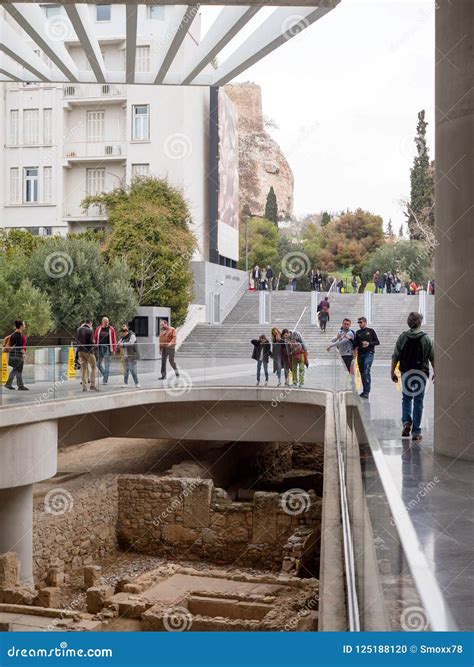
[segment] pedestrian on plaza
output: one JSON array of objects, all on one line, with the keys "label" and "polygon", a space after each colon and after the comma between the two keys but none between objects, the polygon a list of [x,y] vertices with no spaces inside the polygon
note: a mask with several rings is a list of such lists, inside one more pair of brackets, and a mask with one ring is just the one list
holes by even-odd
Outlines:
[{"label": "pedestrian on plaza", "polygon": [[267,266],[266,273],[266,278],[268,286],[269,291],[273,291],[273,287],[274,273],[272,266],[270,264]]},{"label": "pedestrian on plaza", "polygon": [[[300,343],[304,351],[307,353],[308,349],[305,341],[300,331],[296,330],[292,331],[293,330],[289,330],[288,333],[288,340],[294,339],[295,340],[299,343]],[[286,329],[282,331],[284,332],[288,331]]]},{"label": "pedestrian on plaza", "polygon": [[297,289],[297,278],[295,277],[294,276],[291,280],[290,285],[291,283],[291,291],[296,291]]},{"label": "pedestrian on plaza", "polygon": [[354,275],[351,282],[353,293],[357,293],[358,291],[358,284],[356,276]]},{"label": "pedestrian on plaza", "polygon": [[396,293],[400,293],[401,292],[402,284],[401,280],[398,275],[397,277],[396,275],[395,282],[395,291]]},{"label": "pedestrian on plaza", "polygon": [[351,328],[351,319],[345,318],[342,323],[342,325],[337,335],[332,339],[331,343],[327,349],[329,353],[333,347],[337,347],[343,361],[349,373],[350,373],[352,368],[355,333]]},{"label": "pedestrian on plaza", "polygon": [[122,325],[120,332],[120,337],[117,345],[119,349],[123,351],[124,371],[124,381],[123,388],[128,387],[128,382],[129,376],[131,373],[136,388],[141,388],[138,377],[138,368],[139,350],[135,333],[129,329],[127,325]]},{"label": "pedestrian on plaza", "polygon": [[288,330],[284,330],[285,334],[276,327],[274,327],[271,332],[272,344],[273,371],[277,376],[278,382],[278,386],[281,386],[281,372],[284,371],[285,385],[289,387],[290,352],[287,337]]},{"label": "pedestrian on plaza", "polygon": [[111,354],[115,353],[117,348],[117,337],[114,327],[110,325],[109,317],[104,316],[101,321],[101,325],[96,328],[94,335],[94,342],[97,347],[98,355],[98,368],[103,380],[103,384],[107,384],[109,378]]},{"label": "pedestrian on plaza", "polygon": [[316,271],[315,279],[316,291],[321,292],[323,280],[322,272],[319,270]]},{"label": "pedestrian on plaza", "polygon": [[330,317],[329,314],[329,302],[326,298],[320,302],[319,307],[319,323],[321,331],[324,333],[326,332],[326,328]]},{"label": "pedestrian on plaza", "polygon": [[344,286],[344,282],[342,278],[337,282],[336,288],[337,286],[337,292],[339,293],[343,293]]},{"label": "pedestrian on plaza", "polygon": [[161,380],[165,380],[167,375],[167,361],[169,360],[171,366],[175,372],[176,378],[180,377],[179,371],[175,361],[175,355],[177,339],[176,329],[170,326],[166,320],[162,320],[160,330],[160,337],[159,341],[161,357]]},{"label": "pedestrian on plaza", "polygon": [[272,356],[271,345],[264,333],[263,334],[257,339],[252,339],[251,343],[253,346],[252,358],[257,361],[257,379],[256,386],[260,386],[261,371],[263,365],[265,380],[265,386],[267,386],[269,378],[268,367],[269,358]]},{"label": "pedestrian on plaza", "polygon": [[359,330],[356,332],[354,344],[354,354],[357,358],[358,367],[360,372],[363,386],[363,392],[359,395],[363,398],[369,398],[371,387],[371,368],[373,363],[375,351],[375,346],[381,344],[374,329],[367,326],[367,319],[363,317],[358,318]]},{"label": "pedestrian on plaza", "polygon": [[415,295],[418,293],[419,287],[415,281],[413,279],[410,283],[410,293],[411,295]]},{"label": "pedestrian on plaza", "polygon": [[391,380],[397,384],[398,378],[395,371],[398,363],[400,368],[402,387],[402,422],[403,426],[402,437],[409,438],[411,433],[412,441],[417,442],[421,441],[421,423],[422,419],[426,386],[430,373],[430,362],[434,372],[434,346],[432,340],[421,328],[423,320],[423,315],[416,312],[411,312],[407,319],[408,330],[402,333],[398,338],[392,358],[391,371]]},{"label": "pedestrian on plaza", "polygon": [[374,273],[373,280],[375,287],[375,293],[378,294],[381,289],[381,276],[379,270],[378,270]]},{"label": "pedestrian on plaza", "polygon": [[305,374],[305,365],[308,365],[308,359],[307,352],[300,341],[302,336],[297,336],[298,332],[292,332],[289,343],[290,348],[292,375],[292,386],[295,387],[299,386],[300,388],[304,386]]},{"label": "pedestrian on plaza", "polygon": [[254,283],[254,288],[256,291],[260,289],[261,270],[260,269],[258,265],[255,265],[254,270],[253,268],[252,276]]},{"label": "pedestrian on plaza", "polygon": [[88,318],[84,322],[77,330],[76,335],[77,347],[81,369],[82,392],[87,391],[90,383],[90,391],[98,391],[96,383],[97,367],[97,362],[95,354],[96,346],[94,338],[93,324],[92,319]]},{"label": "pedestrian on plaza", "polygon": [[27,339],[25,332],[26,326],[25,322],[21,320],[15,320],[14,323],[15,328],[13,332],[5,338],[3,345],[3,352],[8,352],[8,364],[12,369],[9,374],[5,387],[10,390],[14,390],[13,383],[16,378],[16,381],[18,390],[26,392],[29,388],[25,386],[22,375],[24,366],[24,360],[26,355]]},{"label": "pedestrian on plaza", "polygon": [[386,274],[386,293],[392,293],[392,289],[394,285],[393,277],[391,273],[387,273],[389,274]]},{"label": "pedestrian on plaza", "polygon": [[265,291],[267,287],[267,282],[266,269],[262,269],[260,273],[260,290]]}]

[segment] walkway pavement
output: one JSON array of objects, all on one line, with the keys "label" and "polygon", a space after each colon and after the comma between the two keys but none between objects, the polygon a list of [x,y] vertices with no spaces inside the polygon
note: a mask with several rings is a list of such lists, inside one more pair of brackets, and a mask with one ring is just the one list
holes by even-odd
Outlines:
[{"label": "walkway pavement", "polygon": [[423,439],[420,445],[412,445],[410,440],[401,440],[401,396],[390,379],[388,366],[374,368],[373,379],[374,390],[369,401],[363,401],[363,412],[371,422],[383,451],[390,471],[404,502],[428,562],[431,566],[446,601],[460,630],[472,630],[474,626],[474,521],[473,484],[474,464],[433,454],[433,434],[435,422],[433,411],[434,386],[429,386],[426,396],[423,429]]}]

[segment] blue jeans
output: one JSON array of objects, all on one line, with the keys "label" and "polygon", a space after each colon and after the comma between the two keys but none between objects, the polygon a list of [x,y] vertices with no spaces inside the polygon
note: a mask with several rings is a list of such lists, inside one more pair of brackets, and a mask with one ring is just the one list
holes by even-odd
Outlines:
[{"label": "blue jeans", "polygon": [[129,374],[131,374],[134,381],[135,385],[139,384],[138,376],[137,371],[137,360],[133,359],[125,358],[124,361],[125,366],[124,375],[124,384],[128,384]]},{"label": "blue jeans", "polygon": [[[98,352],[98,368],[100,372],[103,377],[103,382],[108,383],[110,364],[110,347],[107,345],[99,345]],[[104,365],[102,363],[104,360]]]},{"label": "blue jeans", "polygon": [[269,377],[268,372],[268,361],[258,360],[257,363],[257,379],[258,383],[260,381],[262,364],[263,366],[265,376],[265,380],[268,381]]},{"label": "blue jeans", "polygon": [[421,425],[424,403],[424,397],[426,386],[426,381],[421,374],[417,372],[416,377],[416,383],[411,384],[402,377],[402,386],[405,390],[402,394],[402,423],[412,423],[412,434],[417,434],[421,433]]},{"label": "blue jeans", "polygon": [[363,387],[363,393],[369,394],[371,389],[371,368],[374,358],[374,352],[369,352],[367,353],[358,355],[358,366],[360,373],[362,381]]}]

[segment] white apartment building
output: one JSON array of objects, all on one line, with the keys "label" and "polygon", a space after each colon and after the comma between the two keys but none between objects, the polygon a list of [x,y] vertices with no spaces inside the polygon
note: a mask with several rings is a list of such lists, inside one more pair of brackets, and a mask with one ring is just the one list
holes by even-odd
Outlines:
[{"label": "white apartment building", "polygon": [[[6,228],[23,228],[38,234],[51,235],[103,228],[107,222],[104,212],[95,206],[86,211],[80,206],[84,196],[114,189],[141,174],[168,178],[171,184],[181,188],[188,202],[199,247],[195,259],[207,261],[209,257],[209,211],[207,182],[209,158],[209,113],[210,95],[208,87],[165,86],[85,83],[24,83],[20,82],[0,83],[0,226]],[[123,22],[127,6],[115,4],[92,4],[87,6],[98,38],[107,71],[124,70],[125,44],[117,28]],[[135,68],[136,78],[150,70],[154,52],[166,36],[171,12],[177,11],[175,6],[143,5],[139,9]],[[60,37],[80,70],[90,70],[89,62],[60,5],[49,3],[42,5],[46,21],[67,33]],[[200,39],[200,20],[197,16],[187,34],[183,46],[183,55],[196,48]],[[15,22],[0,8],[0,15],[15,28]],[[179,55],[172,66],[179,69]],[[45,64],[52,66],[51,61],[44,57]]]}]

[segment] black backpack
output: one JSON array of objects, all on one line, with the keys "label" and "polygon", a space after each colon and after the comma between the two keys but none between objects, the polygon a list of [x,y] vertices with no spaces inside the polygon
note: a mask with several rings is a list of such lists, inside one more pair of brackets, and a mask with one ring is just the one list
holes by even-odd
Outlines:
[{"label": "black backpack", "polygon": [[422,341],[426,334],[423,335],[416,338],[407,338],[400,354],[400,371],[402,374],[413,370],[421,370],[422,368],[424,356],[423,351],[423,345]]}]

